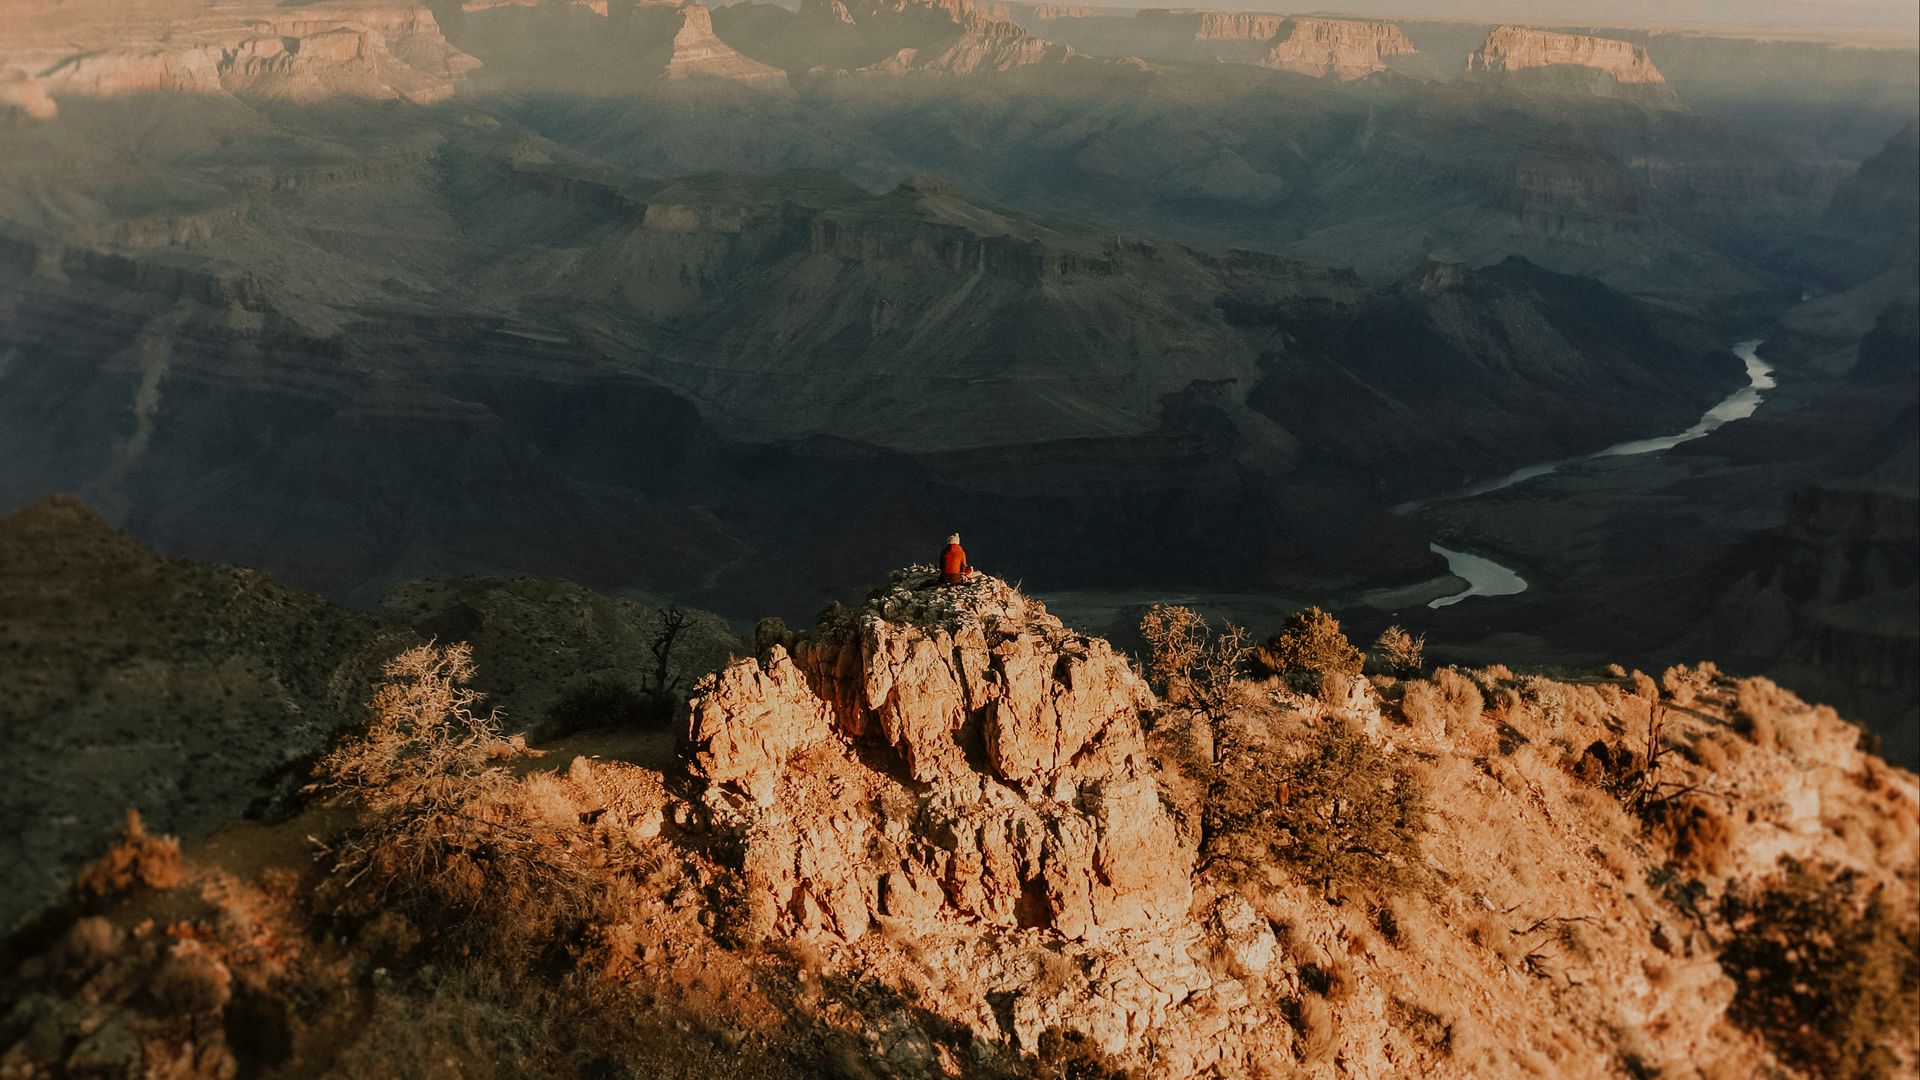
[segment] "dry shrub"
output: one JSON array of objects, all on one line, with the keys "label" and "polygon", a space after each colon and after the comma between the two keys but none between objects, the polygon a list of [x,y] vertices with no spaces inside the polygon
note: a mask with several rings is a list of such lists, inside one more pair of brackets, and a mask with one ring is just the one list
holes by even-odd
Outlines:
[{"label": "dry shrub", "polygon": [[1406,922],[1402,902],[1396,897],[1388,897],[1375,908],[1372,915],[1374,925],[1386,943],[1397,948],[1403,944],[1406,931]]},{"label": "dry shrub", "polygon": [[1405,683],[1401,706],[1403,718],[1411,725],[1431,736],[1456,735],[1473,730],[1484,710],[1484,700],[1478,687],[1466,676],[1451,668],[1435,670],[1430,681],[1414,680]]},{"label": "dry shrub", "polygon": [[1685,665],[1676,665],[1666,669],[1661,676],[1661,687],[1676,706],[1685,707],[1690,706],[1697,698],[1699,691],[1703,688],[1701,679]]},{"label": "dry shrub", "polygon": [[1329,613],[1317,607],[1309,607],[1288,617],[1282,630],[1269,638],[1254,654],[1257,665],[1267,673],[1285,676],[1322,676],[1335,672],[1351,677],[1360,676],[1364,666],[1365,657],[1344,635],[1337,620]]},{"label": "dry shrub", "polygon": [[1383,631],[1372,645],[1372,656],[1379,668],[1387,673],[1403,678],[1419,674],[1423,667],[1425,634],[1415,635],[1394,624]]},{"label": "dry shrub", "polygon": [[1282,738],[1253,741],[1239,737],[1225,742],[1219,763],[1207,767],[1209,783],[1200,811],[1200,844],[1205,865],[1229,881],[1269,882],[1279,866],[1304,873],[1327,889],[1335,882],[1397,881],[1411,877],[1425,820],[1424,789],[1406,765],[1383,754],[1349,719],[1333,713]]},{"label": "dry shrub", "polygon": [[1454,1049],[1455,1023],[1434,1011],[1402,997],[1394,996],[1388,1002],[1388,1019],[1393,1026],[1406,1033],[1428,1049],[1442,1056],[1450,1056]]},{"label": "dry shrub", "polygon": [[232,975],[226,965],[197,941],[187,938],[173,945],[167,958],[153,978],[150,989],[154,999],[166,1012],[176,1015],[199,1015],[220,1011],[231,998]]},{"label": "dry shrub", "polygon": [[1812,866],[1783,857],[1779,873],[1756,890],[1738,882],[1721,898],[1720,913],[1732,932],[1721,948],[1721,963],[1738,984],[1731,1014],[1738,1022],[1766,1038],[1787,1062],[1832,1078],[1884,1078],[1901,1075],[1901,1055],[1913,1055],[1915,1025],[1920,1022],[1920,925],[1911,911],[1896,911],[1886,900],[1883,887],[1872,887],[1850,871]]},{"label": "dry shrub", "polygon": [[1250,651],[1245,629],[1229,623],[1217,635],[1200,614],[1182,606],[1154,605],[1142,616],[1140,631],[1149,648],[1148,675],[1159,691],[1174,703],[1190,705],[1214,718],[1224,715],[1234,703],[1234,682]]},{"label": "dry shrub", "polygon": [[564,694],[548,710],[542,732],[548,737],[557,737],[592,728],[615,727],[638,728],[661,728],[671,723],[675,702],[671,695],[644,692],[617,678],[600,677],[587,680]]},{"label": "dry shrub", "polygon": [[1517,683],[1519,680],[1515,673],[1505,664],[1496,663],[1469,673],[1474,682],[1485,692],[1490,693],[1500,687]]},{"label": "dry shrub", "polygon": [[121,837],[100,859],[78,872],[73,887],[83,901],[95,902],[116,896],[138,886],[162,890],[173,889],[184,880],[185,873],[178,839],[170,836],[150,836],[138,811],[130,808],[127,812]]},{"label": "dry shrub", "polygon": [[389,965],[396,963],[419,945],[422,939],[419,932],[403,913],[389,910],[380,913],[360,930],[358,942],[361,951],[376,962]]},{"label": "dry shrub", "polygon": [[1345,706],[1353,685],[1351,677],[1343,672],[1325,672],[1320,679],[1317,696],[1322,703],[1332,707]]},{"label": "dry shrub", "polygon": [[75,974],[81,974],[99,965],[113,955],[121,946],[125,935],[103,916],[93,915],[80,918],[69,928],[60,950],[60,962],[62,967]]},{"label": "dry shrub", "polygon": [[1130,1080],[1135,1074],[1116,1062],[1088,1037],[1079,1031],[1056,1028],[1048,1028],[1040,1037],[1032,1076],[1037,1080]]},{"label": "dry shrub", "polygon": [[1311,1065],[1323,1064],[1332,1060],[1338,1047],[1338,1029],[1331,1007],[1321,994],[1308,991],[1293,1004],[1291,1019],[1296,1030],[1296,1054],[1303,1063]]},{"label": "dry shrub", "polygon": [[519,784],[510,789],[516,813],[525,821],[548,829],[567,830],[579,824],[580,811],[563,783],[552,773],[537,771],[526,775]]},{"label": "dry shrub", "polygon": [[1737,685],[1734,729],[1760,747],[1773,747],[1782,745],[1783,721],[1798,700],[1765,677],[1742,678]]},{"label": "dry shrub", "polygon": [[393,659],[369,707],[372,718],[363,736],[345,742],[322,761],[321,773],[331,786],[362,804],[359,830],[336,848],[322,898],[343,914],[366,918],[391,909],[405,913],[424,933],[444,935],[512,971],[533,963],[584,921],[605,878],[579,863],[573,842],[587,838],[569,801],[551,774],[535,773],[519,783],[493,763],[518,745],[499,736],[494,716],[475,713],[481,696],[467,686],[474,673],[467,645],[414,647]]},{"label": "dry shrub", "polygon": [[1451,668],[1444,668],[1434,672],[1432,681],[1439,690],[1447,709],[1450,724],[1469,724],[1479,720],[1484,709],[1484,700],[1479,689],[1470,678]]},{"label": "dry shrub", "polygon": [[1347,957],[1337,952],[1323,953],[1315,948],[1316,959],[1299,965],[1299,979],[1306,989],[1332,1003],[1342,1003],[1352,997],[1356,984],[1356,976],[1351,963]]},{"label": "dry shrub", "polygon": [[1470,941],[1495,955],[1503,964],[1511,966],[1526,953],[1524,943],[1518,940],[1511,927],[1494,912],[1479,910],[1470,913],[1465,920],[1465,933]]},{"label": "dry shrub", "polygon": [[1444,734],[1446,725],[1446,714],[1444,701],[1437,687],[1430,682],[1422,680],[1412,680],[1402,684],[1400,707],[1402,719],[1409,725],[1425,734],[1436,736]]},{"label": "dry shrub", "polygon": [[1690,746],[1695,762],[1709,773],[1721,772],[1727,765],[1729,760],[1726,746],[1719,737],[1709,734],[1705,734],[1696,739]]},{"label": "dry shrub", "polygon": [[1634,695],[1644,701],[1651,702],[1660,700],[1661,695],[1661,687],[1651,676],[1640,670],[1636,669],[1631,673]]},{"label": "dry shrub", "polygon": [[1730,862],[1733,836],[1731,825],[1725,814],[1698,798],[1656,799],[1646,805],[1641,814],[1650,838],[1666,847],[1677,864],[1697,876],[1713,878],[1721,876]]}]

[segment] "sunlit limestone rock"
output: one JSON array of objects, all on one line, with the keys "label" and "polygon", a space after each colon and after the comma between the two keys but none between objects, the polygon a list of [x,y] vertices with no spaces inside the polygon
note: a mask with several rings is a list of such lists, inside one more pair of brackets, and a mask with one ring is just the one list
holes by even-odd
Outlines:
[{"label": "sunlit limestone rock", "polygon": [[963,586],[939,587],[930,570],[901,571],[859,611],[832,611],[789,652],[775,644],[765,661],[741,660],[701,683],[691,704],[688,736],[694,774],[708,784],[708,803],[745,839],[750,875],[799,926],[859,936],[873,914],[912,922],[954,914],[1008,927],[1049,927],[1073,939],[1180,918],[1190,901],[1192,855],[1163,806],[1144,754],[1139,715],[1155,702],[1145,684],[1108,642],[1076,634],[1005,583],[984,575]]}]

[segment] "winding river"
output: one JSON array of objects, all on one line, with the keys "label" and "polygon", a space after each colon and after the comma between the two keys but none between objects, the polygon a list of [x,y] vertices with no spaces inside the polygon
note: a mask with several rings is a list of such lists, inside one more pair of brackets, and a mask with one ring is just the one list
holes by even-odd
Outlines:
[{"label": "winding river", "polygon": [[[1406,515],[1431,504],[1471,498],[1503,490],[1576,464],[1599,459],[1657,453],[1703,437],[1726,424],[1752,416],[1764,398],[1764,392],[1776,387],[1771,366],[1757,356],[1761,338],[1736,343],[1731,349],[1744,363],[1749,381],[1706,412],[1696,424],[1675,435],[1622,442],[1593,453],[1527,466],[1495,479],[1478,483],[1445,495],[1406,503],[1394,508],[1395,513]],[[1514,595],[1527,589],[1527,583],[1517,572],[1486,557],[1430,544],[1430,549],[1447,561],[1450,571],[1468,583],[1466,590],[1430,601],[1429,607],[1440,609],[1474,596]]]}]

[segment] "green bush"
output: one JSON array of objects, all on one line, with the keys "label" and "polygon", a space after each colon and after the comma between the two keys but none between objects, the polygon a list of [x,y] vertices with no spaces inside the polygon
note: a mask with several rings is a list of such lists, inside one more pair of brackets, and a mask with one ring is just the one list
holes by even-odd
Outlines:
[{"label": "green bush", "polygon": [[1255,659],[1267,672],[1284,676],[1340,674],[1350,677],[1359,677],[1364,666],[1364,656],[1344,635],[1337,620],[1329,613],[1317,607],[1310,607],[1289,616],[1282,630],[1257,649]]},{"label": "green bush", "polygon": [[643,692],[617,679],[602,677],[588,680],[567,693],[550,707],[547,713],[544,734],[549,737],[556,737],[591,728],[612,727],[663,727],[671,721],[673,710],[672,698],[664,694]]},{"label": "green bush", "polygon": [[1337,885],[1389,886],[1413,880],[1421,864],[1420,848],[1426,822],[1425,786],[1406,764],[1386,755],[1350,720],[1333,714],[1278,746],[1231,746],[1219,767],[1207,806],[1205,852],[1209,858],[1243,862],[1252,867],[1271,858],[1292,866],[1331,891]]}]

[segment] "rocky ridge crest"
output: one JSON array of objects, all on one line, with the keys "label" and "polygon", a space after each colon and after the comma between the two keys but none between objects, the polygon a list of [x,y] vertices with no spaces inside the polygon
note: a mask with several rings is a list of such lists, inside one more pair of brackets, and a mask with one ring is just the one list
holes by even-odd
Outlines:
[{"label": "rocky ridge crest", "polygon": [[1107,642],[1070,631],[1036,602],[990,576],[942,588],[930,567],[901,570],[859,610],[830,609],[807,636],[763,634],[761,658],[735,662],[696,687],[688,718],[692,768],[714,817],[742,839],[749,874],[772,921],[857,939],[879,918],[918,923],[959,918],[1010,928],[1047,926],[1075,940],[1176,921],[1191,901],[1192,842],[1163,806],[1144,752],[1140,715],[1156,703],[1146,684]]}]

